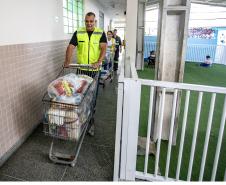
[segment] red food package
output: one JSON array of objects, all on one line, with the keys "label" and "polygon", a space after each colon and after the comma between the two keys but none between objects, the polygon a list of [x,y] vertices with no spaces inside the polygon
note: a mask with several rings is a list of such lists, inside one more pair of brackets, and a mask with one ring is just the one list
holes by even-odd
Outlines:
[{"label": "red food package", "polygon": [[59,131],[58,129],[58,135],[62,137],[67,138],[68,136],[68,134],[66,128],[62,126],[63,127],[58,127]]},{"label": "red food package", "polygon": [[81,86],[75,91],[78,93],[82,93],[84,90],[85,85],[86,87],[87,81],[85,80],[81,80]]},{"label": "red food package", "polygon": [[62,82],[61,81],[57,83],[54,85],[54,87],[57,91],[59,95],[63,95],[65,93]]}]

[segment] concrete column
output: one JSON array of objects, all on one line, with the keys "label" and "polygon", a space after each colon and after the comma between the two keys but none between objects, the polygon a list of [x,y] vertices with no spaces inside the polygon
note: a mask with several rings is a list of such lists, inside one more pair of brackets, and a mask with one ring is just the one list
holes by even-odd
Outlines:
[{"label": "concrete column", "polygon": [[146,4],[146,0],[138,0],[138,16],[137,33],[137,43],[136,60],[136,69],[139,70],[144,69],[144,43],[145,25],[145,14]]},{"label": "concrete column", "polygon": [[[157,63],[155,75],[155,79],[161,81],[182,82],[184,73],[185,55],[187,42],[188,26],[189,17],[190,11],[190,0],[160,0],[159,12],[159,16],[158,43],[159,43],[157,51]],[[164,140],[168,140],[172,107],[173,97],[173,92],[167,92],[165,99],[163,127],[162,138]],[[158,126],[158,122],[159,110],[156,110],[155,118],[154,135],[154,141],[158,138],[157,134]],[[161,91],[157,89],[156,96],[156,107],[159,107],[161,95]],[[180,94],[177,103],[177,108],[176,119],[178,120],[180,100]],[[177,121],[176,121],[174,131],[178,130],[177,129]],[[176,135],[175,131],[173,142],[175,143]]]},{"label": "concrete column", "polygon": [[126,20],[126,30],[125,34],[126,46],[126,51],[125,56],[126,54],[126,58],[125,62],[132,62],[130,63],[132,64],[127,64],[125,63],[125,75],[126,77],[130,77],[130,65],[134,65],[135,67],[136,56],[137,42],[136,44],[137,30],[137,20],[138,4],[138,0],[127,0]]}]

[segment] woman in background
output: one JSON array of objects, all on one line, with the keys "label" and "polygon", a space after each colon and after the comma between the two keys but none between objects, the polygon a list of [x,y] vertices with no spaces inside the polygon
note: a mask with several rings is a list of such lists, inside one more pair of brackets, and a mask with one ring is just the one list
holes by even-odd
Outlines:
[{"label": "woman in background", "polygon": [[108,70],[112,67],[113,57],[114,59],[115,47],[115,39],[113,37],[113,33],[112,31],[108,31],[107,34],[107,47],[105,59],[104,66],[104,70]]}]

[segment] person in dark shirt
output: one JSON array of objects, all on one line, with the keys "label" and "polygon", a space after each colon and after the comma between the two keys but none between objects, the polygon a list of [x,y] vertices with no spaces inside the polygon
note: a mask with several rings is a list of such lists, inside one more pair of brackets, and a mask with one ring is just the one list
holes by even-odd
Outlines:
[{"label": "person in dark shirt", "polygon": [[[71,60],[73,52],[73,51],[77,46],[77,61],[75,61],[79,64],[91,64],[94,68],[98,69],[96,71],[100,70],[100,66],[101,66],[106,54],[107,42],[107,40],[105,32],[99,28],[95,28],[95,14],[92,12],[90,12],[86,14],[85,19],[85,27],[79,28],[78,29],[73,35],[67,48],[66,52],[66,56],[64,64],[65,67],[67,67],[71,64]],[[94,124],[90,125],[89,124],[88,133],[93,136],[94,134]],[[91,74],[89,70],[82,70],[82,73],[88,75],[92,77],[93,73],[92,72]],[[96,96],[97,98],[98,90],[98,86],[97,84]],[[96,98],[94,104],[94,108],[96,104]],[[99,83],[99,79],[98,77],[98,82],[96,83]]]},{"label": "person in dark shirt", "polygon": [[67,48],[65,61],[63,65],[68,66],[71,62],[72,55],[74,50],[76,46],[77,48],[77,63],[80,64],[91,64],[95,67],[100,67],[105,56],[107,44],[107,40],[106,35],[104,31],[100,29],[95,27],[95,14],[92,12],[90,12],[86,14],[85,19],[85,27],[83,28],[79,28],[73,35]]},{"label": "person in dark shirt", "polygon": [[123,52],[122,51],[122,46],[121,39],[117,34],[117,29],[114,29],[113,36],[113,37],[115,40],[115,49],[114,64],[114,70],[115,72],[118,68],[119,53]]}]

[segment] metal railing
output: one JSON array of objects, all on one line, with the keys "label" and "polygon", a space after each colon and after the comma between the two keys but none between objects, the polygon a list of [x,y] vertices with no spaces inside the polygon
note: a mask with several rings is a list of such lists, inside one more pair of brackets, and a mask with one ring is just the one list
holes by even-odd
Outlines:
[{"label": "metal railing", "polygon": [[[192,143],[190,151],[189,163],[187,177],[187,181],[191,180],[192,171],[194,162],[194,156],[197,145],[198,130],[200,122],[200,118],[202,107],[203,97],[206,93],[211,94],[211,99],[210,104],[204,144],[202,154],[200,171],[198,180],[202,182],[204,173],[210,137],[212,126],[214,111],[220,107],[215,107],[216,97],[221,94],[224,96],[224,101],[217,142],[216,150],[213,164],[212,169],[211,181],[215,181],[217,169],[218,166],[220,153],[222,146],[223,137],[226,117],[226,88],[218,87],[214,87],[199,85],[188,84],[168,82],[158,81],[145,80],[139,79],[141,85],[149,86],[150,88],[149,111],[147,131],[147,138],[144,171],[142,172],[137,171],[135,177],[147,180],[181,180],[180,177],[182,156],[184,147],[184,141],[186,133],[186,127],[189,107],[190,95],[191,92],[197,92],[198,96],[197,107],[193,132]],[[168,90],[173,94],[172,111],[170,125],[170,130],[166,159],[165,174],[164,176],[158,175],[158,171],[160,154],[161,143],[161,139],[157,139],[157,149],[155,159],[154,174],[147,173],[148,166],[149,154],[148,156],[150,137],[152,124],[152,112],[154,108],[153,104],[154,92],[158,89],[161,93],[161,97],[159,111],[160,109],[158,123],[159,127],[158,132],[158,137],[161,138],[162,129],[164,114],[164,107],[166,94]],[[169,178],[170,160],[171,156],[172,142],[175,120],[176,106],[178,94],[183,90],[185,91],[185,100],[183,117],[179,147],[179,151],[177,161],[176,176],[173,178]],[[226,168],[226,167],[223,163],[219,164],[222,165]]]},{"label": "metal railing", "polygon": [[[213,127],[212,124],[215,110],[222,108],[221,122],[220,120],[215,152],[213,159],[212,171],[210,180],[215,181],[218,166],[223,164],[220,157],[222,145],[226,116],[226,88],[181,83],[147,80],[137,78],[133,78],[133,76],[137,77],[134,73],[135,66],[130,65],[131,73],[130,77],[125,78],[124,70],[121,71],[118,87],[117,118],[116,132],[115,153],[114,176],[114,180],[133,180],[138,179],[154,181],[164,181],[193,180],[192,175],[197,147],[197,140],[199,136],[198,130],[200,123],[200,119],[203,103],[203,97],[207,94],[211,94],[211,98],[205,135],[205,139],[201,155],[200,170],[198,180],[202,182],[206,166],[208,149],[210,146],[210,138]],[[154,121],[159,125],[158,130],[158,138],[161,138],[163,126],[164,112],[166,97],[167,93],[171,93],[173,98],[169,133],[169,137],[167,149],[166,158],[164,159],[160,156],[162,139],[157,139],[156,148],[157,146],[154,162],[154,168],[153,172],[150,172],[149,160],[151,160],[149,154],[149,146],[153,121],[153,111],[157,109],[159,110],[158,119]],[[146,86],[150,88],[148,115],[146,149],[144,159],[144,166],[143,171],[137,170],[137,149],[140,114],[142,87]],[[191,144],[186,178],[180,178],[182,168],[186,168],[182,164],[186,131],[189,108],[190,97],[191,92],[198,94],[197,101],[197,109],[195,113],[194,127],[192,128],[193,136],[190,138]],[[177,142],[178,154],[176,157],[176,169],[175,176],[169,175],[172,157],[172,143],[177,105],[178,96],[183,91],[185,95],[183,117],[181,123],[180,138]],[[161,159],[166,161],[164,170],[164,175],[159,174],[159,163]],[[219,96],[224,96],[224,102],[222,106],[216,106],[216,98]],[[154,97],[158,91],[160,98],[159,108],[155,108]],[[225,175],[223,181],[226,177],[226,173]]]}]

